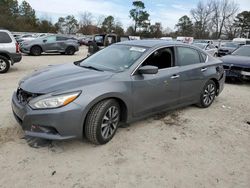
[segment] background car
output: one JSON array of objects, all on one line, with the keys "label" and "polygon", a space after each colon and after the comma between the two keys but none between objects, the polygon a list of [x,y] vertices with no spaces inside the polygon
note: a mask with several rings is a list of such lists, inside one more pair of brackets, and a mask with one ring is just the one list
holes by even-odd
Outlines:
[{"label": "background car", "polygon": [[211,44],[207,43],[193,43],[193,45],[198,47],[206,51],[211,55],[215,57],[219,56],[218,55],[218,48]]},{"label": "background car", "polygon": [[91,55],[104,48],[115,43],[120,42],[126,41],[130,40],[129,36],[118,36],[117,34],[113,34],[114,33],[110,34],[98,34],[93,37],[93,42],[92,40],[89,44],[88,53],[88,55]]},{"label": "background car", "polygon": [[239,43],[231,42],[224,42],[226,43],[222,43],[219,48],[218,51],[218,55],[219,57],[230,54],[238,48],[240,47],[240,44]]},{"label": "background car", "polygon": [[0,30],[0,73],[6,73],[9,69],[11,64],[12,65],[15,63],[20,62],[22,58],[22,54],[21,54],[19,49],[19,45],[12,34],[9,31],[5,30]]},{"label": "background car", "polygon": [[44,70],[40,70],[21,80],[17,90],[13,95],[12,102],[12,108],[16,119],[29,136],[59,140],[73,138],[81,138],[84,134],[88,140],[96,144],[104,144],[111,140],[119,126],[160,112],[187,105],[196,104],[203,108],[209,107],[213,102],[215,98],[223,90],[225,77],[222,62],[218,59],[213,57],[202,50],[190,45],[160,40],[140,40],[135,41],[126,41],[111,45],[104,49],[82,60],[72,63],[49,67]]},{"label": "background car", "polygon": [[31,54],[32,55],[37,56],[42,55],[40,54],[44,52],[47,53],[53,53],[57,52],[63,54],[69,55],[73,55],[76,51],[79,51],[79,45],[77,41],[76,40],[72,40],[71,38],[59,35],[52,35],[48,36],[42,37],[29,41],[22,42],[20,46],[23,53]]},{"label": "background car", "polygon": [[230,55],[225,56],[220,59],[224,62],[223,63],[224,68],[226,71],[226,77],[229,78],[233,78],[246,79],[250,80],[250,45],[246,45],[242,46],[236,50]]},{"label": "background car", "polygon": [[79,39],[81,45],[86,45],[87,46],[93,41],[93,37],[84,37]]}]

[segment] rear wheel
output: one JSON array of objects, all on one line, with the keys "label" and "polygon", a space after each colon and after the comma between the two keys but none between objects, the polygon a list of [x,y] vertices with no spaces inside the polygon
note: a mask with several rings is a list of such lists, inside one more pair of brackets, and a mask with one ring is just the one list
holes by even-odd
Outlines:
[{"label": "rear wheel", "polygon": [[120,120],[120,107],[116,100],[112,99],[108,99],[100,102],[93,107],[92,108],[88,114],[86,119],[85,126],[85,134],[88,140],[93,143],[96,144],[104,144],[108,142],[112,139],[115,134],[119,124]]},{"label": "rear wheel", "polygon": [[74,55],[75,53],[75,48],[72,46],[68,47],[67,47],[65,51],[65,54],[68,55]]},{"label": "rear wheel", "polygon": [[10,68],[10,64],[9,60],[5,57],[4,56],[0,56],[0,73],[6,73],[9,69]]},{"label": "rear wheel", "polygon": [[216,94],[216,90],[217,90],[215,82],[211,80],[209,80],[205,85],[202,92],[200,97],[200,101],[198,105],[199,106],[203,108],[206,108],[210,106],[213,102],[215,98]]},{"label": "rear wheel", "polygon": [[41,47],[37,46],[33,46],[30,51],[32,55],[37,56],[41,55],[42,51]]}]

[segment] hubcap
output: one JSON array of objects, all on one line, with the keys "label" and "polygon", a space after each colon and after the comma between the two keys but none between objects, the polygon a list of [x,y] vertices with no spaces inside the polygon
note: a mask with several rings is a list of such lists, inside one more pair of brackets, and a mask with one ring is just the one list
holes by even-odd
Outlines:
[{"label": "hubcap", "polygon": [[112,136],[115,131],[117,126],[119,122],[119,111],[117,107],[115,106],[111,106],[106,112],[103,118],[101,126],[101,133],[103,138],[106,139],[107,139]]},{"label": "hubcap", "polygon": [[0,70],[5,70],[7,66],[6,62],[1,59],[0,60]]},{"label": "hubcap", "polygon": [[209,84],[206,88],[203,95],[203,101],[205,105],[207,105],[211,104],[214,99],[215,95],[215,86],[213,84]]}]

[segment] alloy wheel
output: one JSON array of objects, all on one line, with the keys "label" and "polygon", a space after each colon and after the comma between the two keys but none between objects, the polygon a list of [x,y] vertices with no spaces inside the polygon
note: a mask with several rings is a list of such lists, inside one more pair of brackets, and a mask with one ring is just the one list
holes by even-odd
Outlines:
[{"label": "alloy wheel", "polygon": [[4,60],[0,59],[0,70],[5,70],[7,66],[6,62]]},{"label": "alloy wheel", "polygon": [[205,105],[210,105],[213,101],[215,97],[215,88],[214,84],[208,84],[204,92],[203,97],[203,101]]},{"label": "alloy wheel", "polygon": [[119,111],[117,107],[115,106],[111,106],[106,112],[102,120],[101,129],[101,133],[103,138],[106,139],[110,138],[114,133],[118,125],[119,121]]}]

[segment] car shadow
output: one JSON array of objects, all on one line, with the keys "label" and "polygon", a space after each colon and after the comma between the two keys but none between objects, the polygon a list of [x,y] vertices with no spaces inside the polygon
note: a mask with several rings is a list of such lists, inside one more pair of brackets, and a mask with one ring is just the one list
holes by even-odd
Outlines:
[{"label": "car shadow", "polygon": [[225,82],[228,84],[237,85],[250,85],[250,80],[245,80],[234,78],[227,78]]},{"label": "car shadow", "polygon": [[65,56],[69,57],[77,55],[77,53],[76,53],[73,55],[68,55],[57,53],[45,53],[38,56],[31,55],[23,53],[21,54],[24,56],[25,56],[29,57],[27,56],[31,57],[35,57],[50,56]]}]

